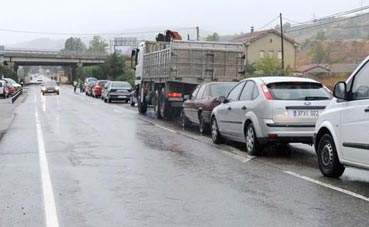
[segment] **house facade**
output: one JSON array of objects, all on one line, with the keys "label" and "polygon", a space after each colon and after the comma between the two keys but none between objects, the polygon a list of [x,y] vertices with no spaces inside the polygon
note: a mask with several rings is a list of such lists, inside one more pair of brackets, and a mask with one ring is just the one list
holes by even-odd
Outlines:
[{"label": "house facade", "polygon": [[[239,36],[231,41],[234,42],[240,42],[245,44],[246,48],[245,58],[246,64],[250,64],[268,56],[282,60],[281,35],[276,29],[271,29],[267,30],[247,33]],[[296,58],[298,43],[292,39],[284,35],[283,37],[284,41],[284,63],[285,68],[290,67],[291,69],[295,68],[296,62]]]}]

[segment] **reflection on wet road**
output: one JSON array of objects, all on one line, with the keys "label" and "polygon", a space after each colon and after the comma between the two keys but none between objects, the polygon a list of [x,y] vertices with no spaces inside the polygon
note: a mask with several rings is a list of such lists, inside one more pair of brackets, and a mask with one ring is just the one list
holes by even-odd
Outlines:
[{"label": "reflection on wet road", "polygon": [[[107,104],[99,100],[76,94],[68,87],[62,87],[61,95],[41,96],[35,86],[30,89],[29,97],[17,110],[17,118],[0,144],[0,200],[0,226],[46,226],[45,191],[42,187],[42,169],[39,165],[36,121],[34,113],[36,107],[43,139],[59,226],[268,226],[368,226],[369,203],[364,198],[369,197],[369,173],[361,170],[348,169],[343,177],[337,180],[322,177],[317,167],[316,158],[312,147],[305,145],[277,146],[267,148],[261,156],[251,157],[245,154],[242,144],[213,145],[209,136],[201,136],[196,129],[182,129],[178,123],[156,120],[150,111],[147,115],[139,115],[135,108],[121,103]],[[336,191],[333,186],[345,191]]]}]

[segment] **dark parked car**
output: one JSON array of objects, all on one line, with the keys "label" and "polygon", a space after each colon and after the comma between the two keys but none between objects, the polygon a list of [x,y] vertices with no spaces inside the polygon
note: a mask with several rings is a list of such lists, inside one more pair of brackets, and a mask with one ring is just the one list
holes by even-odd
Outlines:
[{"label": "dark parked car", "polygon": [[110,82],[106,83],[103,89],[102,94],[102,98],[105,102],[120,101],[124,101],[127,103],[130,99],[130,97],[132,89],[131,85],[127,82],[125,81],[108,81]]},{"label": "dark parked car", "polygon": [[103,88],[108,81],[109,80],[99,80],[95,83],[97,84],[92,88],[92,96],[96,98],[101,97],[102,91]]},{"label": "dark parked car", "polygon": [[52,81],[48,81],[50,82],[46,82],[42,83],[41,88],[41,92],[44,96],[45,94],[46,93],[56,93],[58,96],[60,93],[60,89],[56,82]]},{"label": "dark parked car", "polygon": [[212,82],[198,85],[194,90],[190,98],[184,102],[183,107],[182,118],[182,122],[183,128],[193,123],[199,126],[200,133],[208,132],[210,128],[210,116],[212,111],[216,106],[220,104],[218,97],[222,96],[226,96],[228,93],[234,86],[237,82]]}]

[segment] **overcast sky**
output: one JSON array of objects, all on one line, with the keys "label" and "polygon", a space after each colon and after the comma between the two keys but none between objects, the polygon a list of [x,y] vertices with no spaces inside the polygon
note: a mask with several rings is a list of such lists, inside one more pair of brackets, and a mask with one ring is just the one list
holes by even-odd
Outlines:
[{"label": "overcast sky", "polygon": [[[0,17],[0,29],[5,29],[64,33],[102,33],[136,31],[149,31],[157,29],[191,27],[200,26],[201,31],[215,31],[221,34],[231,34],[250,31],[250,25],[257,29],[269,22],[281,12],[287,18],[299,21],[305,21],[325,16],[369,4],[369,0],[278,0],[195,0],[112,0],[2,0],[1,4]],[[15,33],[0,31],[0,45],[20,42],[43,37],[65,39],[67,35],[63,36]],[[192,34],[193,30],[186,32]]]}]

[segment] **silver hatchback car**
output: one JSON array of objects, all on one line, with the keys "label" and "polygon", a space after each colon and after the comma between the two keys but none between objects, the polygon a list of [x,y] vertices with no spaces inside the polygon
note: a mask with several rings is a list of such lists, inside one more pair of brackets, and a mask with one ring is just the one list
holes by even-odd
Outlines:
[{"label": "silver hatchback car", "polygon": [[332,97],[328,89],[324,87],[321,83],[311,79],[295,77],[260,77],[246,79],[238,83],[229,93],[227,97],[220,98],[222,103],[213,110],[211,118],[211,132],[213,143],[221,143],[226,139],[246,143],[246,150],[251,155],[255,155],[262,150],[264,145],[272,143],[303,143],[312,144],[315,125],[317,119],[319,115],[325,108]]}]

